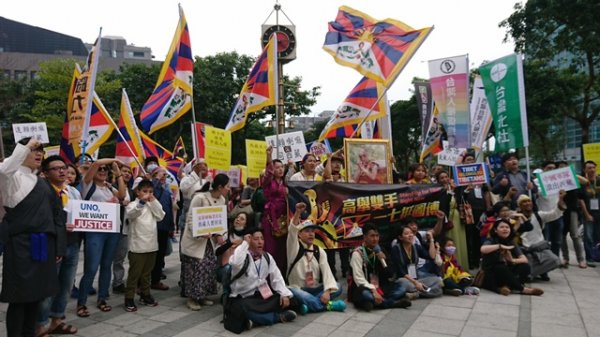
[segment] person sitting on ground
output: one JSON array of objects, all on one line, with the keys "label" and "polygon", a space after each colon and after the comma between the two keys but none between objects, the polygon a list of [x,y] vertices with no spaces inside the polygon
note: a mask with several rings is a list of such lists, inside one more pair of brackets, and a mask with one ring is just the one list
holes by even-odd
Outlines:
[{"label": "person sitting on ground", "polygon": [[301,307],[301,313],[327,311],[343,311],[347,308],[345,302],[341,300],[335,300],[342,292],[341,284],[337,283],[330,269],[324,249],[314,245],[316,225],[310,220],[301,221],[300,217],[307,207],[305,203],[297,203],[295,212],[288,229],[287,245],[288,279],[289,288]]},{"label": "person sitting on ground", "polygon": [[378,308],[382,309],[394,307],[405,308],[410,306],[411,302],[403,298],[405,294],[406,290],[402,284],[390,281],[393,274],[392,270],[387,264],[385,255],[381,250],[379,243],[380,235],[377,227],[374,224],[368,223],[363,226],[363,244],[354,250],[351,255],[351,270],[352,280],[349,284],[348,295],[348,299],[354,303],[356,307],[370,312],[373,308]]},{"label": "person sitting on ground", "polygon": [[250,329],[254,324],[263,325],[272,325],[279,322],[289,322],[294,320],[298,315],[290,309],[290,301],[294,295],[286,286],[284,280],[272,256],[263,250],[264,240],[260,228],[249,228],[243,241],[235,240],[233,244],[238,245],[231,258],[232,274],[231,292],[224,308],[224,325],[227,330],[236,333],[240,333],[245,329]]},{"label": "person sitting on ground", "polygon": [[481,246],[482,262],[482,267],[484,274],[483,287],[490,290],[497,292],[505,296],[509,295],[513,291],[517,291],[522,294],[531,295],[542,295],[544,290],[537,288],[530,288],[523,285],[528,279],[531,270],[527,258],[513,240],[515,232],[508,219],[502,217],[495,222],[489,234],[490,238]]},{"label": "person sitting on ground", "polygon": [[521,234],[521,241],[522,247],[528,259],[531,268],[531,272],[530,276],[532,279],[539,276],[543,281],[549,281],[548,272],[560,266],[560,259],[550,249],[549,243],[545,240],[542,229],[546,221],[554,219],[561,216],[566,207],[564,200],[566,192],[562,190],[559,193],[559,199],[553,211],[534,211],[533,204],[530,198],[526,195],[521,195],[517,201],[521,212],[528,218],[533,228],[532,230]]},{"label": "person sitting on ground", "polygon": [[234,244],[234,242],[243,240],[248,222],[248,214],[240,211],[234,219],[231,225],[230,225],[226,234],[226,239],[223,244],[218,247],[215,252],[218,262],[217,277],[217,281],[221,283],[223,287],[223,296],[228,296],[230,292],[231,272],[231,267],[229,261],[237,245]]},{"label": "person sitting on ground", "polygon": [[[397,278],[397,283],[401,285],[405,288],[409,298],[424,297],[428,298],[437,297],[442,295],[442,279],[438,276],[432,276],[420,277],[417,273],[417,263],[420,258],[427,260],[433,261],[437,254],[433,231],[427,231],[425,241],[421,246],[415,243],[413,231],[407,226],[402,226],[398,235],[398,244],[392,247],[392,266]],[[428,247],[426,251],[425,247]]]},{"label": "person sitting on ground", "polygon": [[474,279],[473,276],[463,269],[463,268],[458,262],[455,255],[456,249],[454,242],[451,238],[447,237],[442,242],[442,250],[441,254],[443,263],[442,268],[442,276],[444,284],[444,293],[447,294],[457,296],[465,294],[474,295],[478,295],[480,291],[477,287],[471,287]]}]

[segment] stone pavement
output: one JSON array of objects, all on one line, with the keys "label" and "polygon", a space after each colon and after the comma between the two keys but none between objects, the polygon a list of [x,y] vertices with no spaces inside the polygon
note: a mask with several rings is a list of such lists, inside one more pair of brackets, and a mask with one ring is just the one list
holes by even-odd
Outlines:
[{"label": "stone pavement", "polygon": [[[573,337],[586,336],[600,336],[600,267],[584,269],[572,265],[567,269],[556,270],[550,273],[551,281],[535,283],[546,291],[542,297],[512,295],[505,297],[485,290],[478,296],[444,297],[430,300],[424,299],[415,300],[409,309],[388,309],[369,313],[357,312],[351,304],[344,313],[330,312],[300,316],[294,322],[265,327],[257,327],[243,333],[242,336],[336,336],[344,337],[377,336],[503,336],[538,336],[542,337],[563,336]],[[186,307],[185,299],[180,297],[177,282],[179,278],[179,264],[177,248],[174,244],[175,252],[167,258],[166,273],[168,277],[164,282],[172,288],[167,291],[152,291],[160,306],[151,308],[138,305],[137,313],[127,313],[123,308],[123,295],[112,295],[108,302],[113,306],[112,312],[104,313],[95,308],[95,296],[89,296],[88,305],[92,315],[88,318],[78,318],[75,314],[75,300],[70,300],[67,312],[67,322],[80,328],[76,336],[89,337],[105,336],[118,337],[157,337],[168,336],[183,337],[236,336],[224,329],[221,323],[221,305],[203,307],[199,312],[192,312]],[[0,321],[4,322],[7,305],[2,303],[0,307]],[[83,263],[81,258],[77,280],[82,275]],[[0,337],[7,336],[3,325],[0,329]]]}]

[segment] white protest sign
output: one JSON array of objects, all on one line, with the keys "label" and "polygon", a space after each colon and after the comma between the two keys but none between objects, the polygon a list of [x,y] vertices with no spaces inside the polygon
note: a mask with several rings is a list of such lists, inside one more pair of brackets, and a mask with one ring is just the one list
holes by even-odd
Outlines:
[{"label": "white protest sign", "polygon": [[444,150],[437,154],[437,160],[439,165],[454,166],[456,165],[459,158],[466,150],[465,148],[452,148],[447,146],[447,142],[444,140]]},{"label": "white protest sign", "polygon": [[41,122],[37,123],[24,123],[12,124],[13,132],[15,140],[15,143],[22,139],[27,137],[31,137],[36,139],[45,144],[49,143],[49,140],[47,131],[47,127],[45,122]]},{"label": "white protest sign", "polygon": [[545,197],[549,195],[554,195],[558,194],[560,190],[568,191],[580,188],[579,180],[576,176],[574,167],[571,164],[569,167],[565,167],[536,174],[538,179],[542,195]]},{"label": "white protest sign", "polygon": [[68,223],[74,225],[74,231],[85,232],[94,232],[117,233],[120,231],[120,211],[119,204],[115,203],[96,202],[87,200],[77,200],[71,199],[67,205],[68,213]]},{"label": "white protest sign", "polygon": [[217,170],[217,173],[221,173],[227,175],[229,178],[229,184],[231,188],[235,188],[240,187],[241,179],[241,171],[239,167],[234,167],[232,166],[229,171]]},{"label": "white protest sign", "polygon": [[300,131],[277,135],[275,136],[267,136],[265,139],[268,145],[273,147],[272,159],[279,159],[286,164],[289,159],[295,162],[301,161],[307,152],[303,133]]},{"label": "white protest sign", "polygon": [[220,206],[196,207],[192,208],[192,235],[196,237],[209,234],[224,234],[227,230],[227,206],[222,205]]}]

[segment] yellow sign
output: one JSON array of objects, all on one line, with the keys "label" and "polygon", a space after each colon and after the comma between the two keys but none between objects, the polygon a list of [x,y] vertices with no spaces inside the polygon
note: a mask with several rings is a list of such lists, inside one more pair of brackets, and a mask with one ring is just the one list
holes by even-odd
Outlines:
[{"label": "yellow sign", "polygon": [[205,128],[205,157],[207,164],[210,169],[214,169],[228,171],[231,166],[231,132],[221,129],[212,127],[207,125]]},{"label": "yellow sign", "polygon": [[590,143],[588,144],[583,144],[583,152],[584,160],[587,161],[594,161],[596,164],[600,164],[600,143]]},{"label": "yellow sign", "polygon": [[266,141],[263,141],[246,139],[246,148],[247,170],[247,177],[256,178],[260,177],[261,172],[265,169],[267,157],[266,152],[267,145]]}]

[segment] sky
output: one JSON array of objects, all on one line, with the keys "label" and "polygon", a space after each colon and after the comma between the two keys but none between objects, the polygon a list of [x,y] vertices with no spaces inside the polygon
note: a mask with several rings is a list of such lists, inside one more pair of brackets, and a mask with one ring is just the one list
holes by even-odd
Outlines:
[{"label": "sky", "polygon": [[[290,76],[302,76],[302,89],[307,90],[315,86],[321,86],[321,94],[312,110],[314,115],[324,110],[335,110],[362,77],[356,70],[338,64],[322,48],[328,22],[334,20],[340,6],[345,5],[365,13],[376,19],[393,18],[417,29],[434,25],[434,29],[388,91],[388,101],[410,98],[413,77],[429,78],[427,61],[445,57],[468,54],[470,67],[477,67],[485,60],[493,60],[513,52],[514,42],[503,43],[506,29],[497,27],[499,23],[511,15],[518,0],[347,0],[343,1],[325,0],[279,0],[282,10],[296,27],[297,59],[284,66],[284,73]],[[101,26],[103,36],[123,36],[127,43],[151,48],[157,60],[164,60],[175,31],[178,19],[178,2],[182,5],[188,22],[193,54],[203,56],[232,51],[257,57],[261,52],[260,39],[262,25],[273,10],[275,0],[235,0],[225,1],[175,0],[114,0],[92,1],[70,0],[21,0],[3,2],[0,14],[6,18],[80,38],[89,44],[94,41]],[[280,11],[279,24],[289,24],[287,19]],[[265,23],[275,25],[275,12]],[[77,13],[84,15],[81,19],[74,18]]]}]

